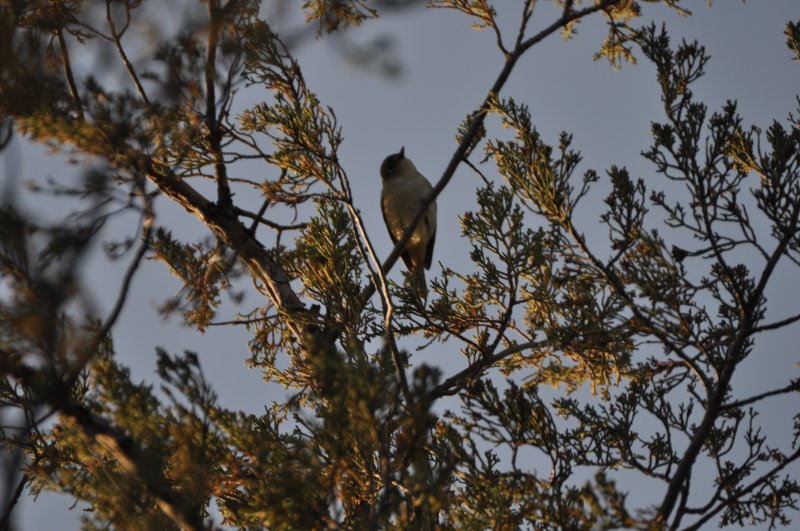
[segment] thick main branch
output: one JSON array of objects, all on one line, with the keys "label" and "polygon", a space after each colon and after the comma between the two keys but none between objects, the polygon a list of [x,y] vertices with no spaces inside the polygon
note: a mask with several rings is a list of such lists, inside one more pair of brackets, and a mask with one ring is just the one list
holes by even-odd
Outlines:
[{"label": "thick main branch", "polygon": [[298,339],[303,337],[304,324],[301,318],[305,313],[305,307],[292,288],[282,268],[268,253],[266,248],[258,242],[246,226],[227,210],[220,209],[217,204],[209,200],[184,181],[171,174],[164,174],[153,167],[152,162],[148,159],[145,163],[145,174],[164,194],[182,206],[200,220],[236,254],[248,267],[256,280],[262,283],[279,312],[283,314],[289,327]]}]

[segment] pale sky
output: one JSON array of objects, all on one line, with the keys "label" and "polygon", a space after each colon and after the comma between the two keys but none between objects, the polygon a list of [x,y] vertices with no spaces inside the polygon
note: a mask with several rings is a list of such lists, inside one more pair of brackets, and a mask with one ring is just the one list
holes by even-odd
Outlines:
[{"label": "pale sky", "polygon": [[[385,156],[405,146],[406,154],[433,183],[439,178],[456,147],[454,137],[457,126],[481,101],[503,65],[491,32],[472,30],[468,18],[453,11],[417,9],[369,21],[346,37],[360,43],[379,36],[390,36],[403,69],[400,77],[391,80],[348,64],[326,38],[306,43],[295,51],[309,86],[325,104],[334,108],[346,139],[339,156],[349,174],[357,207],[361,210],[381,258],[392,250],[377,203],[380,189],[379,165]],[[614,72],[606,62],[591,60],[604,35],[604,19],[598,16],[578,26],[578,34],[567,43],[557,34],[530,50],[518,64],[501,96],[529,104],[534,122],[546,141],[556,142],[561,130],[574,133],[574,145],[585,157],[578,174],[592,167],[602,176],[610,165],[627,166],[633,177],[643,177],[648,187],[668,189],[640,153],[650,145],[650,121],[664,119],[653,67],[639,53],[640,63]],[[787,21],[800,19],[798,0],[719,0],[709,9],[704,1],[686,2],[695,15],[685,19],[666,9],[645,4],[645,14],[655,14],[657,23],[666,22],[674,41],[698,39],[712,55],[705,77],[695,85],[695,95],[715,111],[728,99],[737,99],[745,121],[766,128],[774,118],[784,122],[788,113],[797,110],[796,94],[800,93],[800,64],[791,62],[782,31]],[[153,307],[180,288],[162,263],[148,262],[141,267],[126,308],[114,332],[119,361],[131,367],[134,378],[156,382],[154,349],[157,345],[175,354],[185,349],[197,350],[205,371],[217,388],[222,406],[257,413],[272,399],[287,395],[283,390],[263,383],[258,372],[245,368],[247,334],[242,329],[212,328],[204,335],[182,327],[175,318],[162,323]],[[440,272],[439,261],[455,269],[466,270],[469,247],[461,236],[458,216],[474,207],[478,177],[462,166],[438,200],[438,234],[431,276]],[[796,346],[800,337],[797,325],[759,343],[758,358],[749,363],[733,382],[749,395],[799,375]],[[67,511],[73,500],[63,496],[42,496],[36,504],[26,499],[17,510],[18,530],[76,529],[79,509]],[[25,180],[64,175],[63,160],[20,142],[6,157],[16,157]],[[99,259],[93,260],[86,276],[98,308],[105,313],[111,304],[102,294],[116,292],[125,264],[109,266]],[[163,198],[158,199],[159,224],[172,226],[182,237],[198,237],[208,234],[198,221]],[[584,203],[579,222],[590,240],[603,241],[606,233],[598,223],[604,189],[600,186]],[[793,276],[770,293],[769,309],[777,319],[791,313],[800,294],[794,271]],[[465,366],[455,348],[438,347],[412,358],[412,363],[425,362],[442,367],[445,377]],[[498,1],[500,13],[515,28],[519,2]],[[257,180],[259,171],[270,177],[275,170],[255,165],[237,168],[238,176]],[[777,407],[774,419],[761,417],[763,423],[779,431],[792,413]],[[532,28],[551,23],[556,12],[542,3]],[[27,196],[24,203],[33,211],[45,210],[41,198]],[[263,97],[256,88],[246,91],[242,108]],[[227,304],[217,320],[234,318],[232,307]],[[636,500],[656,502],[662,494],[654,491]],[[482,167],[490,178],[498,177],[491,163]],[[245,306],[257,299],[250,290]],[[507,17],[502,9],[512,3],[513,8]],[[395,267],[391,278],[399,279],[399,268]],[[786,405],[796,397],[773,403]],[[634,482],[621,488],[637,490]]]}]

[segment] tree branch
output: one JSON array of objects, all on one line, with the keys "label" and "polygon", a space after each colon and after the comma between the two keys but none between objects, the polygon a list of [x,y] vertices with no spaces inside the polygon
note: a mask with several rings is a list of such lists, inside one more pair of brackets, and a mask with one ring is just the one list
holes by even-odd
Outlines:
[{"label": "tree branch", "polygon": [[[138,269],[145,254],[150,247],[150,240],[152,231],[153,215],[150,208],[146,206],[146,211],[140,247],[130,264],[124,276],[117,300],[112,310],[106,319],[98,333],[98,341],[102,341],[110,331],[116,322],[123,308],[132,283],[133,277]],[[146,197],[144,201],[149,201]]]},{"label": "tree branch", "polygon": [[757,333],[766,331],[773,330],[792,324],[800,320],[800,314],[787,318],[776,322],[764,325],[755,327],[753,329],[753,333]]},{"label": "tree branch", "polygon": [[163,173],[155,168],[153,161],[147,157],[142,164],[148,178],[167,196],[182,206],[201,221],[233,251],[248,267],[256,279],[262,282],[274,304],[285,317],[292,332],[299,340],[303,337],[305,307],[292,288],[288,278],[279,264],[267,253],[265,248],[241,222],[228,212],[223,211],[183,180],[179,179],[167,169]]},{"label": "tree branch", "polygon": [[693,435],[687,448],[670,483],[654,523],[664,524],[672,511],[683,484],[690,473],[695,460],[721,411],[728,386],[732,377],[748,338],[752,335],[756,309],[774,270],[795,235],[800,214],[800,204],[796,204],[791,220],[783,237],[778,243],[767,264],[744,309],[744,317],[740,323],[737,333],[727,351],[726,364],[708,401],[703,419]]},{"label": "tree branch", "polygon": [[[183,530],[202,531],[204,527],[202,514],[191,512],[181,507],[179,493],[172,488],[163,481],[155,479],[152,473],[147,473],[145,467],[140,465],[139,450],[136,443],[102,420],[83,407],[73,402],[51,404],[56,407],[66,416],[73,419],[84,434],[110,451],[119,461],[122,466],[144,483],[148,491],[155,499],[156,505]],[[62,396],[61,401],[66,397]]]},{"label": "tree branch", "polygon": [[735,492],[733,495],[722,500],[718,506],[708,512],[699,520],[690,526],[686,527],[684,531],[696,531],[702,529],[704,524],[712,518],[732,502],[737,500],[761,485],[765,483],[776,474],[793,462],[800,459],[800,449],[797,449],[795,452],[783,460],[777,465],[757,479],[745,487]]},{"label": "tree branch", "polygon": [[[123,63],[140,96],[147,107],[151,107],[150,101],[145,90],[122,45],[121,40],[121,34],[118,32],[111,13],[111,0],[106,0],[106,17],[111,31],[112,39]],[[126,6],[126,14],[130,21],[130,8]],[[127,22],[122,31],[124,32],[128,25]]]},{"label": "tree branch", "polygon": [[300,223],[289,225],[285,225],[274,222],[263,217],[265,210],[270,201],[265,201],[257,214],[250,212],[237,207],[234,208],[236,214],[254,220],[249,229],[253,234],[259,224],[263,224],[277,231],[296,230],[304,229],[309,224],[305,223]]},{"label": "tree branch", "polygon": [[455,375],[449,378],[440,384],[432,391],[431,395],[432,399],[448,396],[455,394],[464,383],[474,378],[478,375],[485,369],[493,365],[499,361],[511,355],[530,349],[544,346],[547,342],[528,342],[509,347],[495,354],[481,358]]},{"label": "tree branch", "polygon": [[769,397],[792,392],[800,392],[800,381],[796,381],[782,388],[769,391],[744,399],[738,401],[727,403],[720,407],[722,411],[743,407]]},{"label": "tree branch", "polygon": [[220,30],[222,24],[219,0],[209,0],[208,4],[209,22],[209,31],[205,69],[206,108],[205,119],[209,144],[214,162],[215,174],[217,185],[217,200],[221,208],[226,209],[233,208],[232,197],[227,178],[227,170],[221,145],[222,137],[222,131],[218,123],[216,107],[216,57]]},{"label": "tree branch", "polygon": [[11,528],[10,524],[13,511],[21,496],[24,491],[26,485],[30,478],[27,474],[23,474],[12,495],[7,497],[9,498],[4,509],[3,515],[0,519],[0,530],[10,530]]},{"label": "tree branch", "polygon": [[[66,383],[49,368],[36,370],[24,365],[6,367],[7,374],[19,379],[29,388],[38,391],[38,402],[48,404],[65,417],[73,420],[83,435],[109,450],[125,469],[143,483],[148,492],[155,500],[157,506],[182,529],[197,531],[203,531],[203,515],[181,507],[180,493],[174,489],[157,474],[148,471],[148,465],[141,465],[141,451],[136,442],[73,399],[71,385]],[[17,489],[23,488],[22,483]]]},{"label": "tree branch", "polygon": [[59,28],[56,33],[62,58],[65,78],[77,113],[80,120],[84,121],[84,116],[83,105],[74,78],[66,42],[63,34],[63,30]]}]

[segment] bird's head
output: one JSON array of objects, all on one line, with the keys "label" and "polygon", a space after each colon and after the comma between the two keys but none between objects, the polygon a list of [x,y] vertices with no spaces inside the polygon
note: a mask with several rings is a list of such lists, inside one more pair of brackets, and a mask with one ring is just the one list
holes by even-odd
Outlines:
[{"label": "bird's head", "polygon": [[381,165],[380,172],[382,179],[386,180],[404,172],[410,170],[415,170],[413,163],[404,156],[404,147],[402,147],[400,151],[386,157]]}]

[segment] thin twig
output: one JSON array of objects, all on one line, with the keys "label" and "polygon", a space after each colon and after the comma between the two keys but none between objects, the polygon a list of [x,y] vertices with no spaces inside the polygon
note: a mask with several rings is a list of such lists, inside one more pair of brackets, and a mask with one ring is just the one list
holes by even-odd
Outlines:
[{"label": "thin twig", "polygon": [[98,333],[98,341],[102,341],[110,331],[116,322],[125,304],[132,282],[133,278],[141,263],[143,258],[150,246],[150,240],[152,231],[153,215],[149,207],[145,207],[146,210],[140,247],[130,264],[123,278],[122,284],[115,304],[109,315],[104,322]]},{"label": "thin twig", "polygon": [[266,210],[266,206],[270,202],[265,201],[260,210],[259,213],[255,214],[237,207],[234,208],[236,214],[240,216],[254,220],[254,221],[250,228],[251,233],[255,234],[255,229],[259,223],[279,231],[296,230],[300,230],[306,228],[308,224],[306,222],[290,225],[285,225],[277,223],[262,217],[264,210]]},{"label": "thin twig", "polygon": [[757,333],[777,329],[786,326],[795,322],[800,321],[800,314],[772,323],[756,327],[753,329],[753,333]]},{"label": "thin twig", "polygon": [[465,157],[463,161],[466,165],[472,169],[482,180],[486,186],[490,186],[491,182],[481,171],[478,167],[467,158]]},{"label": "thin twig", "polygon": [[[357,229],[360,239],[356,238],[360,246],[366,247],[361,251],[367,253],[374,267],[368,263],[368,268],[374,284],[380,288],[381,298],[384,315],[384,327],[385,339],[390,349],[401,389],[407,404],[412,404],[412,398],[405,373],[405,368],[398,349],[396,343],[392,326],[392,320],[394,308],[385,275],[381,269],[379,260],[366,230],[359,212],[354,207],[351,201],[347,201],[346,204],[353,224]],[[351,197],[348,190],[348,198]]]},{"label": "thin twig", "polygon": [[27,474],[23,474],[13,494],[8,501],[4,510],[3,516],[0,520],[0,530],[6,530],[10,529],[10,525],[11,515],[23,492],[26,485],[30,478]]},{"label": "thin twig", "polygon": [[73,100],[80,121],[84,121],[84,116],[83,105],[74,78],[66,42],[63,34],[63,30],[60,27],[56,32],[61,53],[65,76],[71,96]]},{"label": "thin twig", "polygon": [[438,398],[455,394],[464,383],[481,373],[484,369],[493,365],[504,358],[523,351],[540,347],[546,344],[546,342],[528,342],[521,344],[512,346],[505,349],[492,355],[483,357],[477,361],[443,382],[434,389],[430,395],[434,398]]},{"label": "thin twig", "polygon": [[[269,198],[265,198],[260,207],[258,211],[253,218],[253,222],[250,227],[250,232],[255,236],[259,223],[268,222],[268,220],[264,219],[263,216],[271,202]],[[245,214],[240,214],[237,208],[237,214],[247,216],[249,212]]]},{"label": "thin twig", "polygon": [[212,322],[208,323],[208,326],[218,326],[241,325],[246,325],[269,321],[276,319],[280,316],[277,315],[270,316],[248,319],[244,319]]},{"label": "thin twig", "polygon": [[746,406],[769,397],[792,392],[800,392],[800,383],[792,383],[782,388],[769,391],[744,399],[725,404],[719,408],[723,411]]},{"label": "thin twig", "polygon": [[205,72],[206,107],[205,112],[205,120],[208,131],[208,139],[214,161],[215,175],[217,183],[217,200],[219,205],[224,211],[233,208],[231,191],[227,179],[227,170],[222,149],[222,131],[219,125],[216,108],[216,57],[220,32],[222,23],[219,0],[210,0],[208,4],[209,26]]},{"label": "thin twig", "polygon": [[[151,107],[150,101],[144,88],[140,80],[121,43],[121,33],[118,32],[111,12],[111,2],[107,0],[106,5],[106,17],[110,27],[113,41],[123,63],[140,96],[147,107]],[[126,30],[130,20],[130,13],[126,6],[126,14],[128,18],[125,25]]]}]

